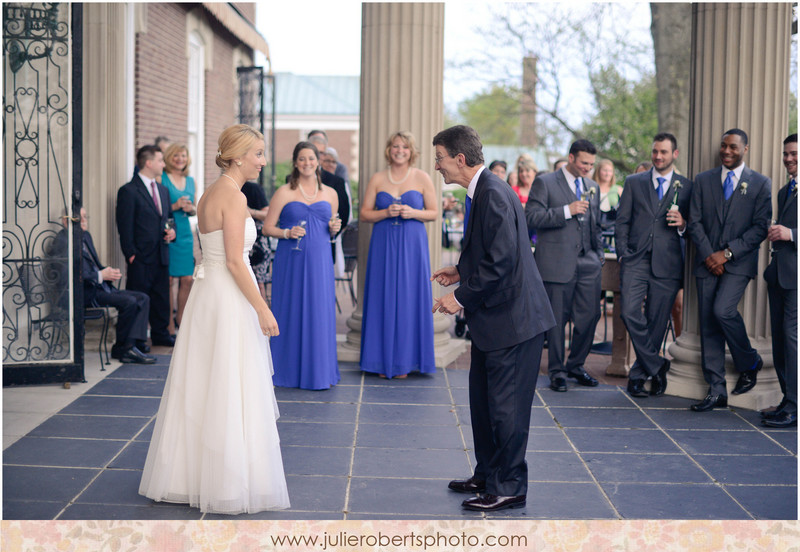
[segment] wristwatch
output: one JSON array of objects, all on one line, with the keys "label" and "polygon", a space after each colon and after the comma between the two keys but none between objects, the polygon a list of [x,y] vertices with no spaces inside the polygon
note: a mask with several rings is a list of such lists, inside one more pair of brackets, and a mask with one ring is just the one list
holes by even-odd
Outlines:
[{"label": "wristwatch", "polygon": [[724,255],[727,260],[731,260],[733,258],[733,254],[731,250],[729,248],[725,248],[724,253]]}]

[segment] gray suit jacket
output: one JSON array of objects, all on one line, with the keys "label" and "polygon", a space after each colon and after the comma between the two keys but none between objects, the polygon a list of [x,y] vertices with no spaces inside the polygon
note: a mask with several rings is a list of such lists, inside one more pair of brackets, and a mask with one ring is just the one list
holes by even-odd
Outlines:
[{"label": "gray suit jacket", "polygon": [[532,186],[526,206],[525,213],[529,230],[535,230],[537,234],[535,257],[543,281],[558,283],[566,283],[574,276],[581,247],[581,231],[580,224],[589,224],[592,248],[597,257],[598,263],[602,264],[604,258],[602,237],[599,222],[599,188],[595,181],[587,178],[583,179],[585,190],[595,190],[589,196],[590,207],[584,216],[584,223],[579,223],[576,217],[565,219],[564,206],[576,201],[574,186],[566,181],[562,171],[558,170],[536,178]]},{"label": "gray suit jacket", "polygon": [[666,215],[677,197],[677,204],[682,216],[688,220],[692,185],[692,181],[674,172],[668,189],[660,201],[652,183],[652,174],[652,170],[629,176],[626,178],[617,211],[615,226],[615,240],[617,256],[623,266],[629,266],[643,262],[649,263],[654,277],[683,280],[683,256],[680,236],[675,228],[667,225]]},{"label": "gray suit jacket", "polygon": [[[734,191],[726,214],[720,166],[699,174],[695,179],[691,201],[688,231],[697,249],[694,273],[699,278],[711,276],[704,264],[705,259],[715,252],[730,247],[734,258],[723,265],[726,272],[754,278],[757,274],[759,245],[765,240],[771,217],[771,180],[745,166],[738,186]],[[742,187],[747,182],[746,192]]]},{"label": "gray suit jacket", "polygon": [[773,251],[771,261],[764,273],[765,280],[772,286],[779,286],[784,289],[797,289],[797,188],[790,198],[787,197],[788,185],[785,185],[778,193],[778,202],[777,223],[791,229],[793,241],[777,241],[772,244]]}]

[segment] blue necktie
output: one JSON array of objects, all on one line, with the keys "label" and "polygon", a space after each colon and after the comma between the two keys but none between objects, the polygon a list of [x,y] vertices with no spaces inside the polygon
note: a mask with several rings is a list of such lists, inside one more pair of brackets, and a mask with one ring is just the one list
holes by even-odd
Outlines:
[{"label": "blue necktie", "polygon": [[730,198],[733,193],[733,181],[734,171],[729,171],[724,182],[723,187],[724,196],[726,201]]},{"label": "blue necktie", "polygon": [[466,229],[469,218],[472,200],[469,196],[466,196],[465,205],[464,230],[465,229]]},{"label": "blue necktie", "polygon": [[788,190],[787,199],[791,199],[793,193],[794,193],[796,186],[796,180],[793,178],[789,183]]},{"label": "blue necktie", "polygon": [[575,190],[578,201],[579,200],[581,199],[581,185],[580,178],[576,178],[575,181]]},{"label": "blue necktie", "polygon": [[663,186],[666,179],[662,177],[657,177],[657,181],[659,185],[657,190],[658,194],[658,197],[659,201],[662,200],[664,193]]}]

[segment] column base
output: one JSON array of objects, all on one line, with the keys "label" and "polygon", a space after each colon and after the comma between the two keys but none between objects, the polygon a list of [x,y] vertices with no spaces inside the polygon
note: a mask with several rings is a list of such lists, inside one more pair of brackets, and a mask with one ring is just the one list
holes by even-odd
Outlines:
[{"label": "column base", "polygon": [[[704,379],[701,366],[700,341],[699,335],[684,331],[676,342],[669,346],[668,351],[672,358],[666,395],[702,400],[708,393],[708,385]],[[758,375],[758,382],[752,390],[742,395],[728,395],[728,405],[751,410],[761,410],[778,404],[783,397],[773,363],[770,340],[755,340],[751,343],[760,353],[765,365]],[[734,368],[730,354],[726,352],[726,361],[725,366],[727,387],[729,391],[735,387],[739,374]]]},{"label": "column base", "polygon": [[[448,333],[451,323],[451,319],[438,314],[434,319],[434,344],[435,364],[436,368],[443,368],[455,361],[466,349],[468,344],[465,340],[454,338]],[[361,324],[362,318],[361,313],[356,312],[345,322],[350,330],[346,335],[337,333],[337,359],[341,362],[360,362],[361,334]]]}]

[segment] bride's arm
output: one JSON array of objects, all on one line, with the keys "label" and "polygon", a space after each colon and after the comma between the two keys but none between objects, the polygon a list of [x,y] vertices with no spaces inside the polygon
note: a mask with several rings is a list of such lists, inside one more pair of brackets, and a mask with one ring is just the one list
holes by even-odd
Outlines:
[{"label": "bride's arm", "polygon": [[277,321],[262,297],[243,259],[245,222],[249,215],[247,208],[245,195],[241,194],[231,194],[225,201],[222,209],[223,223],[223,236],[226,259],[226,265],[239,289],[256,311],[262,332],[266,335],[277,336],[279,332]]}]

